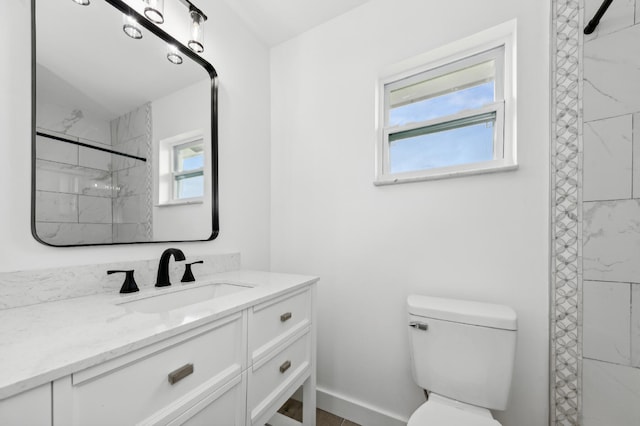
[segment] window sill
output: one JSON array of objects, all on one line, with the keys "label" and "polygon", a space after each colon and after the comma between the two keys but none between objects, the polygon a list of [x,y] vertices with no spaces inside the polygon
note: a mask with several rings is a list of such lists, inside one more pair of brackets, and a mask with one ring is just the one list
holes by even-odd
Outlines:
[{"label": "window sill", "polygon": [[435,169],[428,171],[419,171],[385,175],[378,177],[374,180],[374,186],[380,186],[416,182],[434,180],[439,180],[467,176],[484,174],[511,171],[519,169],[517,164],[509,164],[495,165],[490,163],[485,166],[478,165],[477,167],[454,170],[439,169]]},{"label": "window sill", "polygon": [[196,204],[203,204],[204,202],[202,198],[192,198],[192,199],[176,201],[168,202],[155,205],[155,207],[165,207],[180,206]]}]

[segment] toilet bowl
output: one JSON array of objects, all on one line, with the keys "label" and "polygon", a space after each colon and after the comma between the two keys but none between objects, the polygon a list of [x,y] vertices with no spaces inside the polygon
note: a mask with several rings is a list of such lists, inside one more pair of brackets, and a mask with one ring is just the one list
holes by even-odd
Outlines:
[{"label": "toilet bowl", "polygon": [[489,410],[449,399],[432,393],[428,401],[423,404],[413,413],[408,422],[407,426],[500,426],[500,423],[492,417]]}]

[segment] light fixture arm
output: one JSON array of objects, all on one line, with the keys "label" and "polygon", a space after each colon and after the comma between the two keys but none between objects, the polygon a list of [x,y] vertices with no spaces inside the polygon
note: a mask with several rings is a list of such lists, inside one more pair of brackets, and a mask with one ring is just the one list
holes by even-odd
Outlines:
[{"label": "light fixture arm", "polygon": [[202,12],[202,10],[195,6],[191,1],[187,0],[179,0],[182,4],[189,8],[189,12],[195,11],[200,15],[201,15],[204,21],[208,19],[206,15]]}]

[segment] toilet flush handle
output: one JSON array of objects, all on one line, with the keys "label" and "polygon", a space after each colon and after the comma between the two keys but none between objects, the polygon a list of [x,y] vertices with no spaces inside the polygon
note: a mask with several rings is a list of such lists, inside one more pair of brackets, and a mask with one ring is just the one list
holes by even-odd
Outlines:
[{"label": "toilet flush handle", "polygon": [[427,331],[428,329],[428,324],[420,322],[411,322],[410,321],[409,326],[423,331]]}]

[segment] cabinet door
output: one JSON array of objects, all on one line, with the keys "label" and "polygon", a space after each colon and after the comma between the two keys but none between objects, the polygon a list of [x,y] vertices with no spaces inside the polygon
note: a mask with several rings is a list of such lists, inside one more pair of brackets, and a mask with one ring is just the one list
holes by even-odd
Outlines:
[{"label": "cabinet door", "polygon": [[51,413],[51,384],[48,383],[37,388],[30,390],[0,401],[0,425],[7,426],[43,426],[52,424]]}]

